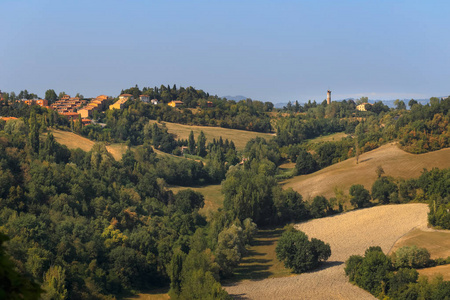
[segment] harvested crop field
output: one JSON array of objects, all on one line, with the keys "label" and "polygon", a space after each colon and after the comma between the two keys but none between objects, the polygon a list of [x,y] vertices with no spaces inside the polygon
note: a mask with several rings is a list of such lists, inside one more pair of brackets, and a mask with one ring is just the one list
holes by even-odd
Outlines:
[{"label": "harvested crop field", "polygon": [[346,193],[352,184],[363,184],[369,191],[377,178],[376,171],[377,166],[382,166],[386,176],[390,176],[398,178],[418,178],[425,167],[430,170],[434,167],[443,168],[450,168],[450,148],[440,150],[418,155],[408,153],[400,149],[395,144],[388,144],[363,154],[359,157],[359,164],[356,164],[355,158],[351,158],[323,169],[312,174],[297,176],[282,182],[283,188],[291,188],[301,194],[306,201],[318,195],[322,195],[328,198],[335,196],[333,188],[338,187]]},{"label": "harvested crop field", "polygon": [[379,245],[386,254],[398,239],[415,228],[426,228],[428,207],[424,204],[404,204],[402,205],[394,205],[380,206],[353,211],[325,218],[313,220],[295,225],[297,229],[304,231],[310,237],[318,238],[330,244],[332,252],[330,259],[324,264],[320,270],[288,277],[267,279],[255,281],[248,280],[234,283],[226,286],[226,290],[237,299],[375,299],[371,294],[349,283],[344,271],[344,262],[352,255],[356,254],[363,255],[365,250],[370,246]]}]

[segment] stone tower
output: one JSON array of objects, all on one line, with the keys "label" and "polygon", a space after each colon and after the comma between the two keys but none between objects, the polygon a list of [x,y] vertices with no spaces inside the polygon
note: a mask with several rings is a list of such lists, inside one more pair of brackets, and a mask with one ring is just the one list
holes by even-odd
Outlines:
[{"label": "stone tower", "polygon": [[327,92],[327,104],[330,105],[331,103],[331,92],[329,89]]}]

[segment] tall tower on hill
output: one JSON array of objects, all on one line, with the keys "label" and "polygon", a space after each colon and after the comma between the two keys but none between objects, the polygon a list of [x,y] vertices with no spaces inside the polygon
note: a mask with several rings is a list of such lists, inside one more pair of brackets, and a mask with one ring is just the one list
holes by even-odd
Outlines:
[{"label": "tall tower on hill", "polygon": [[331,103],[331,92],[329,89],[327,92],[327,104],[330,105]]}]

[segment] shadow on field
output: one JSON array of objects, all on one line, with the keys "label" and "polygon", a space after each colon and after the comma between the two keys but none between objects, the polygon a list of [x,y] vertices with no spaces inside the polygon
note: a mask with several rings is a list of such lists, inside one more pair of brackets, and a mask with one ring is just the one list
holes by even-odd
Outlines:
[{"label": "shadow on field", "polygon": [[[280,272],[280,267],[277,265],[278,261],[275,257],[275,247],[279,238],[283,232],[283,228],[261,228],[256,235],[246,255],[242,259],[235,271],[235,275],[231,280],[235,281],[246,280],[260,280],[275,276]],[[289,272],[282,267],[281,267],[282,272]]]},{"label": "shadow on field", "polygon": [[318,268],[305,273],[313,273],[317,272],[333,267],[338,266],[344,264],[344,262],[340,261],[325,261],[327,262],[322,262]]}]

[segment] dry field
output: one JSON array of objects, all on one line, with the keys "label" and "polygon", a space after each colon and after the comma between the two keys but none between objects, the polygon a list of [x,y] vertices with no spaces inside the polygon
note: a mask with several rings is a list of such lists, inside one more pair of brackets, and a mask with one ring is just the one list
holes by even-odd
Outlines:
[{"label": "dry field", "polygon": [[[246,144],[249,140],[258,136],[267,139],[273,138],[274,134],[266,133],[261,133],[249,131],[240,130],[217,127],[200,126],[192,125],[185,125],[174,123],[164,122],[169,132],[175,134],[176,138],[183,139],[188,139],[191,129],[193,132],[196,140],[201,131],[203,131],[207,139],[207,143],[212,141],[214,139],[219,139],[221,135],[223,140],[227,139],[233,141],[238,151],[243,150]],[[157,122],[155,121],[149,121],[152,122]]]},{"label": "dry field", "polygon": [[[430,253],[432,259],[441,258],[446,258],[450,256],[450,230],[417,229],[415,229],[407,234],[396,242],[396,243],[391,251],[391,253],[400,247],[416,245],[417,247],[426,248]],[[419,274],[432,277],[438,274],[442,274],[445,280],[450,280],[450,265],[444,265],[431,268],[422,269],[418,270]]]},{"label": "dry field", "polygon": [[[86,152],[90,151],[93,146],[95,142],[87,138],[81,136],[72,132],[65,131],[54,129],[51,130],[57,142],[66,146],[70,149],[74,149],[79,148]],[[117,143],[106,146],[108,152],[112,154],[115,160],[119,161],[122,157],[122,155],[126,152],[127,148],[126,144],[120,143]]]},{"label": "dry field", "polygon": [[441,265],[443,266],[439,266],[431,268],[427,268],[418,270],[419,274],[427,277],[432,278],[439,274],[442,275],[444,280],[449,281],[450,281],[450,265]]},{"label": "dry field", "polygon": [[373,183],[377,177],[375,170],[380,164],[384,170],[386,175],[398,178],[418,178],[425,167],[430,170],[434,167],[445,168],[450,167],[450,148],[443,149],[433,152],[417,155],[408,153],[400,149],[395,144],[388,144],[376,149],[361,155],[357,165],[355,158],[351,158],[345,161],[335,164],[309,175],[300,175],[282,182],[283,188],[292,188],[301,194],[306,201],[318,195],[323,195],[328,198],[334,196],[334,188],[338,187],[346,193],[352,184],[360,184],[364,185],[366,189],[370,190]]},{"label": "dry field", "polygon": [[319,270],[303,274],[288,277],[259,280],[246,280],[226,285],[226,290],[236,298],[241,299],[375,299],[371,294],[349,283],[343,269],[345,260],[353,254],[363,255],[368,246],[378,245],[387,253],[398,239],[415,228],[426,228],[428,207],[424,204],[404,204],[402,205],[394,205],[380,206],[353,211],[334,216],[310,221],[296,225],[297,229],[304,231],[310,237],[320,238],[331,245],[332,254],[328,262]]}]

